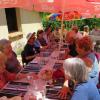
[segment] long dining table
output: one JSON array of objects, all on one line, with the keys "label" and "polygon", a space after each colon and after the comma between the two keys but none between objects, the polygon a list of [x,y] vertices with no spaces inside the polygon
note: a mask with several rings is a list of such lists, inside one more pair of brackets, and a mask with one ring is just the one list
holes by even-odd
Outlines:
[{"label": "long dining table", "polygon": [[[47,69],[54,70],[54,66],[59,67],[59,63],[60,64],[64,65],[63,64],[64,59],[61,59],[61,56],[65,54],[65,52],[64,48],[62,47],[63,49],[61,49],[57,48],[53,50],[51,49],[47,49],[47,50],[42,52],[34,59],[21,70],[20,73],[22,73],[27,74],[27,78],[21,79],[22,80],[17,80],[10,82],[7,83],[1,91],[0,89],[0,97],[3,96],[11,97],[15,96],[19,96],[18,95],[22,97],[23,99],[21,100],[35,100],[35,99],[29,99],[31,93],[31,98],[32,96],[33,95],[36,100],[55,100],[59,100],[59,98],[57,94],[57,93],[61,88],[63,84],[64,80],[63,79],[59,80],[59,82],[58,83],[54,85],[50,85],[50,81],[46,81],[41,79],[35,79],[32,77],[31,76],[32,73],[36,73],[38,76],[42,69],[43,70]],[[61,85],[60,83],[61,81]]]}]

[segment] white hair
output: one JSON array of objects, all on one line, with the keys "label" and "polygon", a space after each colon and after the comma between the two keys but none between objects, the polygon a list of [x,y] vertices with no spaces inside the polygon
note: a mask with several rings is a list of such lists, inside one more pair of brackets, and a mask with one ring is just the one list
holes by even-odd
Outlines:
[{"label": "white hair", "polygon": [[70,76],[71,78],[79,83],[86,81],[88,78],[88,74],[86,66],[83,60],[79,58],[69,58],[65,60],[63,65],[64,65],[65,74]]},{"label": "white hair", "polygon": [[3,51],[4,47],[9,44],[11,44],[11,41],[6,39],[1,39],[0,42],[0,51],[4,52]]}]

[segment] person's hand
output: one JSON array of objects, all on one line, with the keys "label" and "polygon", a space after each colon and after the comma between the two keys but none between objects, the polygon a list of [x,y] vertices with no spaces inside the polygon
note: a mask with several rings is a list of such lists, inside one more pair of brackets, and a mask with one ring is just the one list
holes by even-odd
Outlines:
[{"label": "person's hand", "polygon": [[16,77],[16,79],[21,79],[26,78],[27,75],[22,73],[19,73]]},{"label": "person's hand", "polygon": [[72,95],[72,93],[69,87],[63,86],[62,88],[58,93],[59,97],[62,99],[66,100],[67,98],[68,93],[70,95]]},{"label": "person's hand", "polygon": [[23,99],[19,96],[14,96],[14,97],[7,99],[10,100],[21,100]]}]

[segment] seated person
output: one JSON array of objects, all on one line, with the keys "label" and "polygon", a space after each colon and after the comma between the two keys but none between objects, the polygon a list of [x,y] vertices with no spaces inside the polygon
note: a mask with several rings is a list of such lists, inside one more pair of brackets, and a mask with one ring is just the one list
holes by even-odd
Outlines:
[{"label": "seated person", "polygon": [[89,26],[87,25],[85,26],[84,27],[83,32],[83,36],[85,36],[89,35]]},{"label": "seated person", "polygon": [[65,41],[67,32],[68,32],[66,29],[65,23],[64,25],[63,23],[61,27],[63,28],[59,28],[60,37],[60,39],[62,35],[63,41]]},{"label": "seated person", "polygon": [[[35,49],[37,53],[40,53],[41,47],[41,46],[38,41],[37,42],[35,37],[35,40],[33,44],[34,44]],[[35,35],[36,38],[36,32],[31,33]]]},{"label": "seated person", "polygon": [[53,37],[56,42],[59,42],[60,41],[60,37],[59,28],[57,26],[54,31],[52,33]]},{"label": "seated person", "polygon": [[47,44],[50,45],[52,40],[52,30],[50,25],[46,27],[43,33],[43,38],[45,39]]},{"label": "seated person", "polygon": [[48,47],[46,41],[43,37],[43,32],[45,31],[41,30],[38,30],[37,33],[37,38],[34,43],[35,47],[38,47],[42,50],[47,48]]},{"label": "seated person", "polygon": [[[10,73],[10,72],[6,70],[6,68],[5,64],[7,60],[7,56],[3,53],[0,51],[0,89],[9,81],[15,80],[16,78],[16,74],[14,73]],[[21,75],[20,74],[20,76],[21,76]],[[19,76],[18,75],[18,77],[19,77]]]},{"label": "seated person", "polygon": [[73,57],[76,57],[78,54],[76,50],[76,44],[75,43],[77,39],[82,38],[82,36],[78,31],[78,27],[77,26],[73,26],[71,30],[72,31],[69,31],[66,35],[66,41],[69,45],[69,51],[70,49],[69,54],[70,55]]},{"label": "seated person", "polygon": [[[0,51],[0,89],[3,88],[8,81],[11,81],[24,78],[27,78],[27,74],[23,74],[19,73],[17,74],[12,72],[12,73],[6,70],[6,68],[5,64],[7,60],[7,56],[3,53]],[[30,76],[34,77],[38,77],[33,73],[31,73]],[[0,100],[1,100],[1,99],[0,98]]]},{"label": "seated person", "polygon": [[7,60],[5,55],[1,52],[0,53],[0,89],[5,85],[7,81],[6,78],[5,68],[5,64],[6,60]]},{"label": "seated person", "polygon": [[[36,54],[37,54],[39,50],[37,50],[37,49],[34,45],[35,39],[35,34],[33,33],[29,33],[27,36],[27,42],[24,48],[24,55],[26,62],[26,64],[33,60],[36,56]],[[37,48],[39,49],[41,48]]]},{"label": "seated person", "polygon": [[71,95],[71,100],[100,100],[100,95],[96,86],[94,82],[92,81],[94,80],[88,79],[88,74],[86,65],[83,61],[82,59],[78,58],[68,58],[70,59],[66,59],[64,62],[64,68],[65,74],[67,78],[68,79],[72,81],[74,85],[73,88],[73,93],[71,93],[71,89],[69,87],[68,89],[68,85],[67,80],[64,85],[64,86],[59,93],[60,93],[59,95],[61,99],[67,100],[66,97],[67,93],[70,93]]},{"label": "seated person", "polygon": [[98,26],[94,25],[94,27],[90,33],[90,35],[100,36],[100,30]]},{"label": "seated person", "polygon": [[5,64],[6,66],[6,70],[9,72],[14,73],[18,73],[21,69],[22,68],[18,60],[17,61],[17,57],[14,51],[12,50],[11,43],[9,40],[5,39],[1,39],[0,42],[0,51],[4,53],[6,56],[7,54],[7,60]]},{"label": "seated person", "polygon": [[84,37],[78,40],[77,39],[76,45],[76,49],[78,53],[78,57],[82,58],[81,59],[85,60],[86,63],[86,57],[87,59],[92,61],[92,66],[90,63],[91,67],[90,65],[91,69],[89,72],[89,79],[90,77],[93,81],[94,79],[95,84],[99,83],[98,82],[99,68],[99,66],[97,58],[95,55],[96,54],[92,51],[93,45],[93,43],[90,37],[88,36],[84,36]]}]

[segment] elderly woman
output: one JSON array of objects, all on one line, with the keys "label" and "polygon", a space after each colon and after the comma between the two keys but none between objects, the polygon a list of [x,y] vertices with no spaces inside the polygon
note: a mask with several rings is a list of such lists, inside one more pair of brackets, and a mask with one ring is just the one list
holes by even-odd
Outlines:
[{"label": "elderly woman", "polygon": [[90,65],[91,69],[89,73],[89,77],[94,80],[95,84],[99,83],[98,82],[99,65],[98,62],[96,55],[95,57],[95,53],[92,51],[93,45],[93,43],[90,37],[88,36],[84,36],[84,37],[78,40],[77,39],[76,45],[76,49],[78,53],[78,57],[80,57],[82,59],[86,61],[85,62],[89,62],[87,61],[86,60],[86,58],[88,58],[87,60],[91,59],[90,60],[92,61],[92,65],[91,67]]},{"label": "elderly woman", "polygon": [[[82,59],[78,58],[68,58],[70,59],[66,59],[64,62],[64,68],[65,74],[67,77],[68,78],[72,80],[74,84],[74,91],[72,95],[71,100],[100,100],[100,95],[96,86],[94,82],[93,81],[93,80],[88,79],[88,74],[86,65]],[[65,98],[64,97],[65,90],[63,91],[61,91],[60,96],[61,98]],[[66,86],[68,85],[66,84],[65,84]],[[64,99],[66,100],[66,98]]]},{"label": "elderly woman", "polygon": [[12,50],[11,43],[9,40],[5,39],[1,39],[0,42],[0,51],[4,53],[6,56],[7,54],[7,60],[5,64],[6,66],[6,70],[11,73],[18,73],[20,71],[21,67],[21,66],[18,60],[17,61],[17,57],[14,51]]},{"label": "elderly woman", "polygon": [[[19,73],[20,74],[11,73],[6,70],[6,68],[5,64],[7,60],[7,56],[2,52],[0,50],[0,89],[1,89],[6,85],[8,81],[12,81],[16,79],[26,78],[27,76],[27,74],[23,74]],[[38,77],[33,73],[29,74],[34,77]],[[15,99],[18,100],[20,99]],[[1,97],[0,99],[1,100]],[[3,100],[3,99],[2,98],[2,100]],[[8,100],[8,99],[7,98],[7,100]],[[11,98],[11,100],[12,100],[12,99]]]},{"label": "elderly woman", "polygon": [[5,67],[6,57],[1,51],[0,53],[0,89],[5,85],[7,81],[6,78]]},{"label": "elderly woman", "polygon": [[[8,72],[6,69],[5,63],[7,62],[7,56],[3,53],[0,51],[0,88],[2,88],[8,81],[12,81],[12,80],[16,79],[16,74]],[[19,77],[19,76],[18,75],[18,77]]]}]

